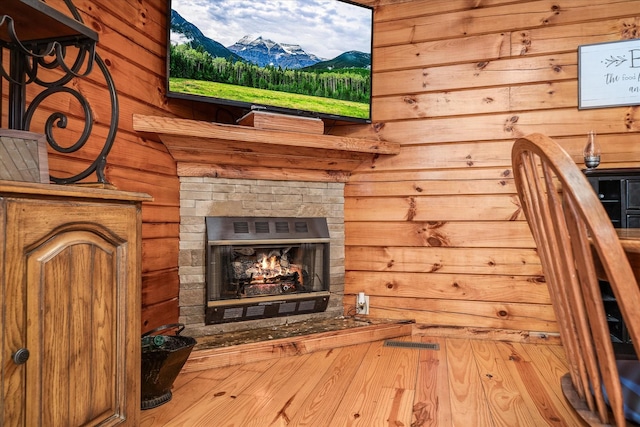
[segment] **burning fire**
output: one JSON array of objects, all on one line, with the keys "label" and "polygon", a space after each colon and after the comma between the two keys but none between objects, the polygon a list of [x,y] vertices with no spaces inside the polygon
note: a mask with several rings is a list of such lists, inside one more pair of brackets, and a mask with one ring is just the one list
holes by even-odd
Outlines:
[{"label": "burning fire", "polygon": [[280,272],[281,274],[282,269],[279,262],[278,261],[277,257],[275,255],[270,257],[264,256],[262,258],[259,262],[263,271],[267,270],[268,271],[277,271],[279,275]]},{"label": "burning fire", "polygon": [[287,252],[282,254],[273,252],[267,253],[259,254],[255,266],[255,271],[251,271],[255,280],[262,280],[291,274],[293,272],[287,257]]},{"label": "burning fire", "polygon": [[301,265],[291,262],[289,258],[293,255],[292,247],[281,249],[272,249],[263,251],[243,248],[242,252],[237,251],[240,255],[233,263],[235,275],[243,285],[244,293],[255,295],[297,291],[303,289],[303,269]]}]

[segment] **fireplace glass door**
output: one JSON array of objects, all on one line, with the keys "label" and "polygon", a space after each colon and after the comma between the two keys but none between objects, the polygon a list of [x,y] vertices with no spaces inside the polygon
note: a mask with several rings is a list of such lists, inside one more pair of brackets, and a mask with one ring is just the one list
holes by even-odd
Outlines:
[{"label": "fireplace glass door", "polygon": [[316,274],[316,265],[322,266],[323,254],[323,245],[311,243],[303,243],[296,245],[232,245],[218,246],[214,252],[214,259],[219,265],[220,274],[217,281],[214,276],[211,290],[214,295],[218,294],[220,300],[269,295],[286,295],[325,290],[320,275]]},{"label": "fireplace glass door", "polygon": [[207,305],[205,318],[207,323],[217,323],[325,311],[329,296],[329,238],[328,229],[325,218],[281,218],[207,217]]}]

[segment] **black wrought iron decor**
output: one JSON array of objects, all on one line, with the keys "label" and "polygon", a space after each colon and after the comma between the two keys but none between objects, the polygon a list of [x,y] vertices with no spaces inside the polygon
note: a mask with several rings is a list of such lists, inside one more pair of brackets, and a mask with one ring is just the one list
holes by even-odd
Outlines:
[{"label": "black wrought iron decor", "polygon": [[[12,129],[37,131],[31,128],[34,115],[43,102],[54,94],[66,94],[74,99],[80,105],[84,122],[84,128],[74,144],[62,144],[54,137],[54,126],[63,129],[67,127],[69,118],[66,112],[59,111],[51,112],[45,121],[43,132],[50,146],[57,152],[65,154],[74,153],[85,147],[91,136],[95,119],[88,99],[78,90],[68,84],[75,79],[87,77],[97,65],[105,80],[111,106],[111,117],[109,131],[98,155],[86,169],[72,176],[63,178],[50,176],[52,182],[60,184],[76,183],[96,173],[97,182],[108,184],[104,172],[108,155],[114,142],[118,127],[119,107],[115,85],[106,65],[95,49],[98,39],[97,33],[85,26],[80,15],[71,0],[63,0],[74,18],[74,20],[39,0],[3,0],[0,6],[0,77],[8,81],[8,127]],[[43,89],[26,106],[26,86],[33,83]],[[45,81],[37,75],[41,68],[61,71],[50,81]],[[5,49],[9,51],[9,72],[4,68],[3,53]]]}]

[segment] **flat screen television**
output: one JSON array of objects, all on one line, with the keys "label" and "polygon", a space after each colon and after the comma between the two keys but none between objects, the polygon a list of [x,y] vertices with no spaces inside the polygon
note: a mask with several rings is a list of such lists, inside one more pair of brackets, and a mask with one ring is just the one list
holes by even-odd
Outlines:
[{"label": "flat screen television", "polygon": [[261,110],[306,116],[358,122],[371,122],[371,72],[372,58],[373,8],[344,0],[170,0],[170,21],[167,44],[167,96],[171,97],[209,102],[252,110]]}]

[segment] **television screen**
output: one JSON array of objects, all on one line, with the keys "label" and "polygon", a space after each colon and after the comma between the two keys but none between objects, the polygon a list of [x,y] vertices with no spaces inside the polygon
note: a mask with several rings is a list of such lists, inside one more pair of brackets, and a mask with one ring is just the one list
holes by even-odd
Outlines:
[{"label": "television screen", "polygon": [[170,30],[168,36],[168,97],[207,101],[225,105],[308,116],[362,122],[371,122],[371,57],[373,14],[373,8],[342,0],[170,0]]}]

